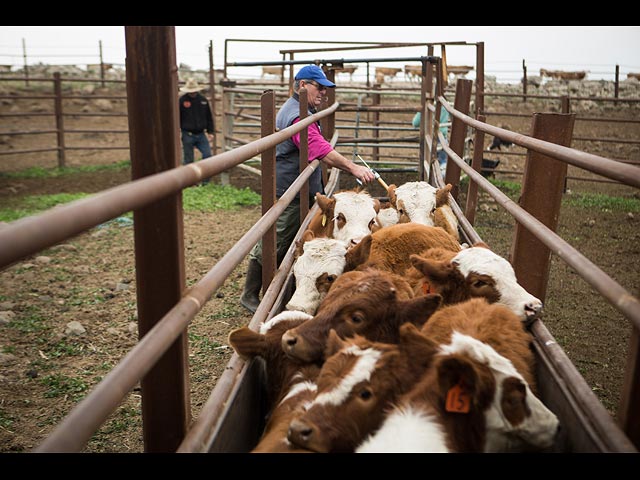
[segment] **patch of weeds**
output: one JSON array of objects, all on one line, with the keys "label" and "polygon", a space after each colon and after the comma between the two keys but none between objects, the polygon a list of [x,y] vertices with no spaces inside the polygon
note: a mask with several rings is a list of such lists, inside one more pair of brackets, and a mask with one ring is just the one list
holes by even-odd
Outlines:
[{"label": "patch of weeds", "polygon": [[568,196],[563,199],[563,204],[566,205],[606,212],[640,212],[640,200],[635,198],[615,197],[601,194],[589,193],[577,193],[571,196]]},{"label": "patch of weeds", "polygon": [[27,216],[31,216],[59,205],[68,203],[88,196],[86,193],[60,193],[60,194],[28,196],[19,199],[19,202],[12,207],[0,209],[0,221],[11,222]]},{"label": "patch of weeds", "polygon": [[88,165],[84,166],[56,168],[48,169],[40,167],[34,167],[16,172],[2,173],[0,176],[17,179],[28,179],[41,178],[39,179],[53,178],[82,173],[91,173],[101,171],[115,171],[130,168],[130,160],[123,161],[106,165]]},{"label": "patch of weeds", "polygon": [[246,206],[260,205],[261,200],[261,196],[247,187],[241,189],[228,185],[209,184],[205,187],[191,188],[183,190],[183,208],[187,211],[192,211],[213,212],[219,210],[231,210]]},{"label": "patch of weeds", "polygon": [[81,355],[84,349],[82,345],[77,344],[73,343],[69,343],[64,340],[62,340],[51,346],[46,352],[49,357],[58,358],[66,356],[76,356]]},{"label": "patch of weeds", "polygon": [[12,425],[13,425],[15,418],[8,413],[1,409],[0,410],[0,428],[6,429],[9,430]]},{"label": "patch of weeds", "polygon": [[61,374],[55,374],[44,377],[40,382],[49,389],[43,394],[47,398],[54,398],[66,396],[77,402],[84,396],[84,392],[88,389],[88,385],[82,380]]},{"label": "patch of weeds", "polygon": [[19,314],[8,323],[9,327],[14,328],[20,332],[27,333],[42,332],[51,328],[44,323],[44,318],[41,314],[39,308],[33,306],[29,306],[26,311]]},{"label": "patch of weeds", "polygon": [[7,353],[14,354],[16,351],[16,347],[12,345],[7,345],[2,347],[2,353]]},{"label": "patch of weeds", "polygon": [[204,336],[198,335],[190,331],[188,335],[189,339],[197,350],[199,354],[213,354],[220,353],[221,349],[221,344],[208,338]]},{"label": "patch of weeds", "polygon": [[117,411],[112,419],[100,430],[99,434],[106,435],[127,431],[129,428],[136,427],[141,413],[138,409],[128,406],[124,406]]}]

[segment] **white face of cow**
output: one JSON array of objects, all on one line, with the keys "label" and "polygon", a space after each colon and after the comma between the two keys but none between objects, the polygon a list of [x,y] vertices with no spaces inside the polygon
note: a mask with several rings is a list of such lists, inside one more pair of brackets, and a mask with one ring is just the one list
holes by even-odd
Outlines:
[{"label": "white face of cow", "polygon": [[466,279],[471,272],[491,277],[495,283],[495,287],[501,297],[496,303],[504,305],[520,316],[523,321],[538,315],[542,309],[542,302],[537,298],[529,293],[518,283],[512,266],[508,261],[486,248],[480,247],[472,247],[461,251],[451,260]]},{"label": "white face of cow", "polygon": [[390,208],[385,208],[380,210],[378,214],[378,220],[381,226],[385,227],[397,224],[400,216],[397,210],[392,207],[388,207]]},{"label": "white face of cow", "polygon": [[298,320],[308,320],[314,317],[308,314],[301,311],[283,311],[266,322],[261,325],[259,331],[260,334],[265,335],[267,334],[269,330],[279,323],[283,321]]},{"label": "white face of cow", "polygon": [[[530,446],[543,449],[552,446],[559,424],[557,417],[532,393],[528,385],[513,365],[511,361],[497,353],[492,347],[472,337],[454,331],[450,345],[445,345],[441,347],[442,352],[446,354],[458,353],[467,355],[477,362],[487,365],[492,372],[496,382],[496,391],[491,405],[485,414],[487,434],[485,448],[485,452],[503,452],[508,451],[513,447],[519,448],[523,442]],[[523,395],[527,413],[520,421],[513,423],[508,419],[509,415],[504,413],[503,400],[505,385],[513,384],[515,380],[523,390]]]},{"label": "white face of cow", "polygon": [[286,310],[297,310],[310,314],[314,314],[330,285],[344,270],[346,261],[345,257],[347,249],[347,244],[340,240],[324,238],[317,238],[304,243],[303,254],[296,259],[293,268],[296,284],[296,289],[292,297],[286,306]]},{"label": "white face of cow", "polygon": [[426,182],[421,181],[419,182],[408,182],[396,188],[395,192],[396,196],[396,205],[400,214],[405,214],[409,218],[410,222],[422,224],[430,226],[434,226],[434,219],[433,215],[436,205],[436,195],[437,189]]},{"label": "white face of cow", "polygon": [[367,192],[355,192],[347,191],[334,194],[335,200],[333,238],[352,244],[357,244],[365,236],[371,234],[377,213],[374,200]]}]

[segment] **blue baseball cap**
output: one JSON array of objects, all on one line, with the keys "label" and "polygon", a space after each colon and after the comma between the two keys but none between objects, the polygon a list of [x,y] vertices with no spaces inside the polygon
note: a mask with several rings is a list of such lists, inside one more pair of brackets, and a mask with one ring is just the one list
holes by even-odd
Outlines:
[{"label": "blue baseball cap", "polygon": [[321,68],[316,65],[307,65],[300,69],[296,75],[294,80],[313,80],[321,85],[332,88],[336,87],[336,84],[328,80],[325,74]]}]

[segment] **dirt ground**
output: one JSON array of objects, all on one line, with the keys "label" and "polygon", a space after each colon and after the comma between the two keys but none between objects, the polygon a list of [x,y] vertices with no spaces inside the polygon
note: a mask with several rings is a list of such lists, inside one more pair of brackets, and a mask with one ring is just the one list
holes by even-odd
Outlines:
[{"label": "dirt ground", "polygon": [[[0,452],[24,452],[38,445],[84,396],[100,381],[137,342],[133,228],[124,221],[104,224],[0,271],[0,312],[14,312],[0,327]],[[611,415],[615,415],[623,382],[630,331],[629,323],[560,259],[553,257],[543,320]],[[635,296],[640,295],[640,212],[571,205],[563,205],[558,233]],[[238,304],[246,267],[246,258],[207,304],[188,329],[192,411],[195,419],[232,354],[226,340],[230,330],[247,324],[252,317]],[[185,212],[184,233],[187,287],[198,281],[260,217],[260,206],[213,213]],[[32,166],[53,167],[57,161],[54,153],[39,154],[0,156],[0,205],[9,205],[24,196],[66,192],[96,192],[129,181],[130,169],[78,174],[48,179],[12,179],[3,174]],[[140,412],[140,390],[135,388],[84,449],[89,452],[143,452]],[[508,257],[515,222],[483,193],[475,222],[480,235],[498,254]],[[565,199],[576,198],[583,193],[601,193],[639,200],[638,190],[604,183],[569,180]],[[601,136],[637,140],[640,136],[638,125],[583,122],[575,127],[582,136],[596,136],[594,132],[606,130]],[[128,158],[128,150],[88,151],[71,151],[66,161],[69,166],[118,162]],[[126,117],[79,117],[67,119],[65,128],[126,129]],[[127,136],[119,133],[95,135],[82,133],[67,145],[88,146],[127,145]],[[50,135],[0,137],[2,149],[39,148],[53,141]],[[610,146],[604,143],[593,146],[597,153],[616,158],[640,159],[637,146]],[[231,185],[259,190],[259,179],[235,167],[231,173]],[[530,119],[494,118],[492,124],[508,123],[512,130],[528,134]],[[34,129],[35,121],[17,117],[10,124],[5,117],[0,131]],[[39,100],[0,104],[0,112],[7,112],[17,104],[19,108],[44,108]],[[99,110],[94,101],[77,101],[66,106],[70,111]],[[79,321],[87,332],[76,337],[65,332],[69,321]],[[520,157],[501,156],[501,166],[508,170],[522,165]],[[383,175],[386,182],[399,184],[416,178],[391,173]],[[124,100],[113,102],[113,111],[126,111]],[[518,177],[498,175],[499,179],[518,181]],[[570,174],[586,176],[570,167]],[[382,195],[375,187],[371,194]],[[603,114],[619,114],[611,109]]]}]

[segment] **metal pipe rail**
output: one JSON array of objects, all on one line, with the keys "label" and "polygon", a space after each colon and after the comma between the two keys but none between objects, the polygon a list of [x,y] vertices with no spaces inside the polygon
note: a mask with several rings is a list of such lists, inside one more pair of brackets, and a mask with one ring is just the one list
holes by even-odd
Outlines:
[{"label": "metal pipe rail", "polygon": [[604,157],[575,150],[571,148],[532,138],[526,135],[514,133],[476,120],[455,110],[444,97],[439,96],[438,100],[449,113],[469,126],[532,150],[565,162],[611,179],[619,181],[628,185],[640,188],[640,168],[617,162]]},{"label": "metal pipe rail", "polygon": [[37,215],[21,219],[0,229],[0,268],[4,268],[14,262],[129,211],[138,209],[194,184],[204,178],[208,178],[239,164],[266,149],[273,147],[314,122],[331,114],[338,108],[339,104],[335,103],[331,107],[308,117],[292,126],[229,152],[226,152],[192,164],[182,166],[109,189],[94,195]]},{"label": "metal pipe rail", "polygon": [[[452,150],[441,132],[438,132],[438,137],[445,151],[464,172],[492,197],[520,223],[533,234],[555,254],[576,270],[586,282],[593,287],[617,309],[629,319],[636,329],[640,330],[640,301],[574,248],[541,222],[523,209],[516,203],[489,182],[465,162]],[[545,153],[546,146],[538,146],[538,150],[553,157],[556,155]],[[558,145],[527,137],[535,142],[558,146]],[[456,116],[460,118],[457,111],[447,108],[450,113],[456,112]],[[617,163],[604,159],[611,163]]]}]

